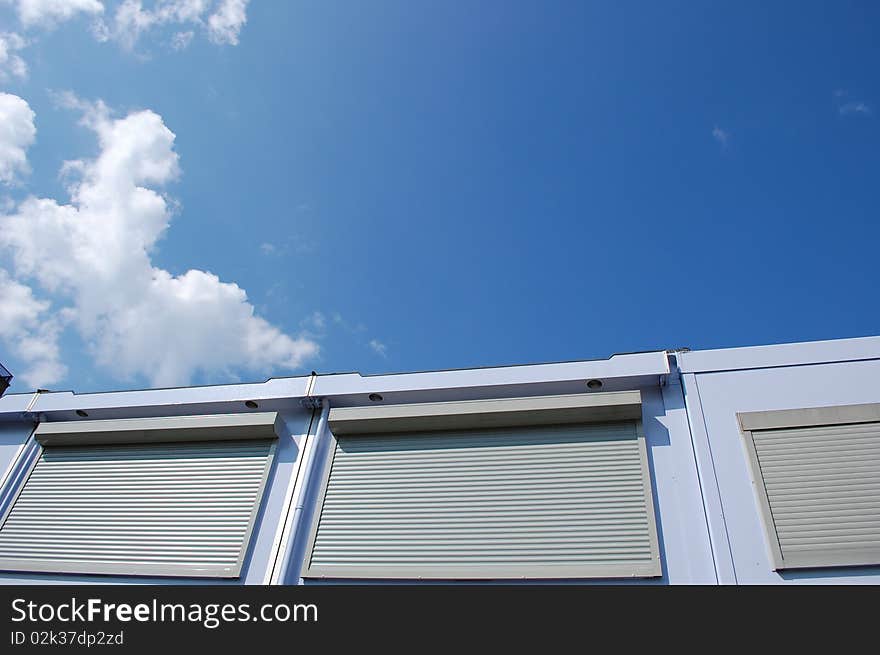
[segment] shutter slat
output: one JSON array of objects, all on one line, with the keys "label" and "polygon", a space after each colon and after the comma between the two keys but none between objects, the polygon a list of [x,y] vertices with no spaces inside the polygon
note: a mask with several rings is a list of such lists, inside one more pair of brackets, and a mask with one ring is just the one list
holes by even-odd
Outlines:
[{"label": "shutter slat", "polygon": [[264,489],[272,452],[271,440],[249,440],[238,442],[163,443],[81,447],[46,447],[0,530],[0,569],[33,571],[234,577],[238,576],[254,516]]},{"label": "shutter slat", "polygon": [[644,450],[633,422],[606,425],[563,426],[399,434],[386,437],[341,436],[337,440],[314,539],[307,561],[306,576],[351,577],[491,577],[546,575],[555,570],[570,578],[573,566],[579,577],[659,575],[659,560]]}]

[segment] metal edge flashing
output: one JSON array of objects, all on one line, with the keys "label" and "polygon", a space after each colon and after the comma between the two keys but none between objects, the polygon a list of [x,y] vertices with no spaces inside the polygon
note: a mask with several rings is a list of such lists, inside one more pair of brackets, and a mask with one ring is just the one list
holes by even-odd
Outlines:
[{"label": "metal edge flashing", "polygon": [[649,351],[644,353],[621,354],[600,360],[582,360],[553,363],[412,372],[372,375],[354,373],[319,375],[312,395],[334,398],[354,397],[371,393],[396,394],[447,393],[446,392],[491,394],[497,397],[504,394],[497,391],[512,387],[524,387],[537,391],[548,386],[581,384],[591,379],[627,386],[670,373],[667,351]]},{"label": "metal edge flashing", "polygon": [[750,346],[688,351],[679,354],[679,367],[682,373],[704,373],[795,366],[828,364],[872,360],[880,359],[880,336],[870,336],[853,338]]},{"label": "metal edge flashing", "polygon": [[364,407],[334,408],[330,410],[329,424],[332,432],[337,435],[389,433],[412,431],[429,431],[586,423],[641,419],[641,391],[624,391],[620,392],[592,393],[523,398],[408,404]]},{"label": "metal edge flashing", "polygon": [[247,401],[257,402],[262,411],[286,411],[294,409],[298,401],[306,396],[310,377],[271,379],[265,382],[183,387],[166,389],[125,390],[78,393],[71,391],[41,391],[36,402],[32,402],[34,393],[13,393],[0,397],[0,422],[27,420],[38,415],[40,420],[58,421],[75,420],[75,414],[81,411],[96,419],[106,420],[133,417],[153,417],[242,412]]},{"label": "metal edge flashing", "polygon": [[0,397],[0,421],[19,421],[24,420],[24,416],[30,405],[34,395],[33,393],[23,394],[25,393],[11,393]]},{"label": "metal edge flashing", "polygon": [[106,444],[147,443],[194,441],[215,441],[249,439],[274,439],[281,435],[284,428],[284,423],[278,412],[262,412],[258,413],[123,419],[70,421],[41,423],[35,433],[36,440],[43,446],[101,445]]}]

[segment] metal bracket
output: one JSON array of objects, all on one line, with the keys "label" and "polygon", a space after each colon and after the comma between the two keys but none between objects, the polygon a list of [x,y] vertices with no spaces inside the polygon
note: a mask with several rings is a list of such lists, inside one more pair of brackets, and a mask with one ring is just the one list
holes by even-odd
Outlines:
[{"label": "metal bracket", "polygon": [[321,408],[322,404],[322,398],[309,396],[300,400],[300,404],[304,407],[308,409],[316,409]]}]

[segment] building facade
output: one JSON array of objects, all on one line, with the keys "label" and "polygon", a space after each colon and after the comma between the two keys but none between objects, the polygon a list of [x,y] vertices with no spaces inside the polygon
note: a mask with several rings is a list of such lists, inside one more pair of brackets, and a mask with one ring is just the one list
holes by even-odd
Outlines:
[{"label": "building facade", "polygon": [[272,379],[265,383],[87,394],[65,392],[5,395],[0,402],[0,583],[330,584],[340,582],[731,584],[880,583],[880,337],[833,341],[705,351],[664,351],[615,355],[606,360],[370,376],[355,373]]}]

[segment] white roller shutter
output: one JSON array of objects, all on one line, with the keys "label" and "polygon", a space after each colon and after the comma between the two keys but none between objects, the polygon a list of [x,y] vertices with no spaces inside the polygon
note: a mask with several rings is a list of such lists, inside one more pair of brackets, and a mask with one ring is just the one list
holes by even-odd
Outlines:
[{"label": "white roller shutter", "polygon": [[753,475],[776,569],[824,566],[880,564],[880,421],[850,424],[746,431]]},{"label": "white roller shutter", "polygon": [[[0,570],[109,574],[216,577],[238,577],[269,473],[275,441],[270,438],[236,440],[135,443],[79,446],[45,446],[0,529]],[[176,427],[177,438],[186,438],[186,431]],[[101,431],[101,440],[107,440],[108,430]],[[168,438],[168,432],[160,430],[161,438]],[[261,432],[271,429],[271,420]]]},{"label": "white roller shutter", "polygon": [[370,578],[562,578],[659,576],[661,572],[645,443],[636,420],[614,423],[460,430],[336,437],[304,572],[305,577]]}]

